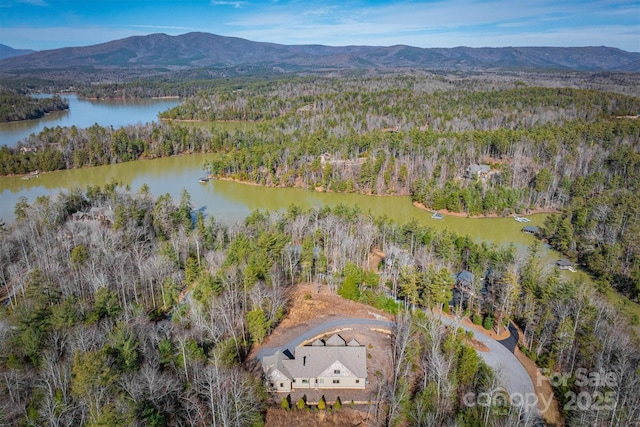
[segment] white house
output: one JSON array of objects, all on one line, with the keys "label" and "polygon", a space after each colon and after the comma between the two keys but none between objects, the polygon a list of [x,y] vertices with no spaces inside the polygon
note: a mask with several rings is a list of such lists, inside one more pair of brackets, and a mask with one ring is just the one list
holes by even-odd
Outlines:
[{"label": "white house", "polygon": [[290,358],[282,352],[263,358],[262,363],[269,389],[276,391],[287,392],[297,389],[364,389],[367,377],[366,358],[366,348],[353,338],[348,344],[339,334],[335,334],[325,341],[319,339],[308,345],[295,347],[294,358]]}]

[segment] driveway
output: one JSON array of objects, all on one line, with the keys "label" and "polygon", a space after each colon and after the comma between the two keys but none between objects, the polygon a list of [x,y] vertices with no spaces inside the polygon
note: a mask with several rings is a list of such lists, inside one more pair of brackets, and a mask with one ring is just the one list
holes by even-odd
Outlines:
[{"label": "driveway", "polygon": [[532,380],[525,369],[512,352],[503,344],[481,333],[470,327],[457,323],[453,320],[440,315],[440,320],[446,325],[455,325],[473,333],[473,337],[485,345],[489,348],[488,352],[478,352],[486,364],[492,368],[504,387],[511,396],[513,402],[515,406],[523,397],[525,404],[525,410],[532,416],[538,416],[539,412],[537,406],[534,401],[535,391]]},{"label": "driveway", "polygon": [[[475,338],[489,348],[489,352],[478,352],[487,365],[491,367],[507,391],[512,397],[514,405],[518,402],[517,398],[533,399],[535,392],[532,381],[524,368],[513,353],[499,342],[462,324],[458,325],[452,319],[440,316],[441,321],[446,325],[455,325],[473,333]],[[365,325],[374,327],[389,328],[393,327],[393,322],[388,321],[358,318],[339,318],[328,321],[310,329],[281,346],[269,348],[262,348],[257,354],[256,358],[260,360],[264,357],[280,352],[288,351],[293,354],[295,347],[319,335],[335,329],[352,325]],[[525,405],[525,409],[530,417],[539,415],[537,406]]]},{"label": "driveway", "polygon": [[374,327],[391,328],[394,322],[388,321],[359,318],[340,318],[328,321],[310,329],[281,346],[270,348],[262,348],[257,354],[256,358],[260,360],[264,357],[274,354],[277,352],[283,352],[287,350],[292,354],[293,354],[295,347],[306,341],[326,332],[339,328],[352,325],[366,325]]},{"label": "driveway", "polygon": [[[455,325],[462,328],[466,331],[471,331],[475,339],[481,342],[489,348],[489,352],[477,352],[483,359],[494,371],[500,378],[504,386],[509,393],[534,393],[533,382],[524,368],[512,352],[505,346],[499,342],[485,335],[470,327],[461,324]],[[440,320],[446,325],[454,325],[455,321],[441,315]]]}]

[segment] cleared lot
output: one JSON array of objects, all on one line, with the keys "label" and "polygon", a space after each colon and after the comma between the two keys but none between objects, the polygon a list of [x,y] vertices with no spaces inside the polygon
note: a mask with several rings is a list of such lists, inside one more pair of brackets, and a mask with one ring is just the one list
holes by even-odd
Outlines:
[{"label": "cleared lot", "polygon": [[[369,401],[375,401],[378,390],[378,379],[388,376],[390,365],[389,335],[392,319],[388,314],[365,305],[344,299],[337,295],[330,294],[325,286],[302,285],[296,287],[289,313],[287,317],[261,346],[253,349],[251,357],[258,360],[263,357],[288,348],[292,351],[296,345],[307,343],[317,338],[328,338],[334,333],[338,333],[348,341],[354,338],[367,348],[367,362],[368,384],[365,390],[318,390],[310,389],[291,392],[291,399],[294,403],[301,397],[305,397],[308,403],[316,403],[323,396],[330,405],[339,397],[346,408],[352,401],[358,403],[358,407],[367,406]],[[274,393],[271,397],[277,405],[287,393]]]}]

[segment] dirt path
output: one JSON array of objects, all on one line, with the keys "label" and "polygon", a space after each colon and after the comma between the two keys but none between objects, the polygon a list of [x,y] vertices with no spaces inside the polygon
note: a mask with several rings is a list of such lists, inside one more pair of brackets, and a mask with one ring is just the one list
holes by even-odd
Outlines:
[{"label": "dirt path", "polygon": [[[535,392],[539,402],[538,407],[542,417],[548,425],[555,426],[565,426],[564,418],[560,410],[559,404],[555,396],[549,379],[543,375],[536,364],[516,346],[514,354],[523,366],[532,380],[534,386]],[[516,325],[521,341],[524,336],[523,331]]]},{"label": "dirt path", "polygon": [[548,379],[542,375],[537,365],[516,347],[515,351],[515,355],[525,369],[532,380],[538,401],[538,408],[543,418],[548,425],[555,426],[564,426],[564,420],[560,411],[558,402],[554,395],[552,387]]},{"label": "dirt path", "polygon": [[490,351],[478,353],[487,365],[492,368],[506,390],[512,396],[517,396],[525,400],[519,400],[525,404],[523,408],[532,418],[539,415],[538,409],[530,399],[535,393],[534,385],[532,380],[523,366],[515,356],[504,346],[494,339],[483,333],[477,333],[475,328],[445,316],[441,316],[440,319],[444,324],[463,328],[464,330],[474,332],[474,338],[486,346]]}]

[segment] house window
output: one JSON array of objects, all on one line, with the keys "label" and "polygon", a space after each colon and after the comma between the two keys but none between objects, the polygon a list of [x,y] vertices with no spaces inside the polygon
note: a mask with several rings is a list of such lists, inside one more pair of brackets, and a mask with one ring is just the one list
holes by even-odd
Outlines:
[{"label": "house window", "polygon": [[340,370],[339,369],[335,369],[334,371],[334,375],[335,374],[339,375],[340,374]]},{"label": "house window", "polygon": [[270,388],[274,387],[274,383],[270,382],[269,385],[269,387],[272,387]]},{"label": "house window", "polygon": [[339,384],[340,382],[340,380],[338,379],[334,379],[333,382],[333,384]]},{"label": "house window", "polygon": [[307,379],[302,379],[302,383],[304,384],[308,384],[309,382],[309,380]]},{"label": "house window", "polygon": [[280,383],[280,388],[283,388],[284,387],[284,383]]},{"label": "house window", "polygon": [[292,382],[295,383],[296,383],[296,379],[294,378]]},{"label": "house window", "polygon": [[325,380],[321,379],[318,381],[322,384],[325,382],[323,381]]},{"label": "house window", "polygon": [[355,382],[357,384],[359,384],[359,379],[356,379]]}]

